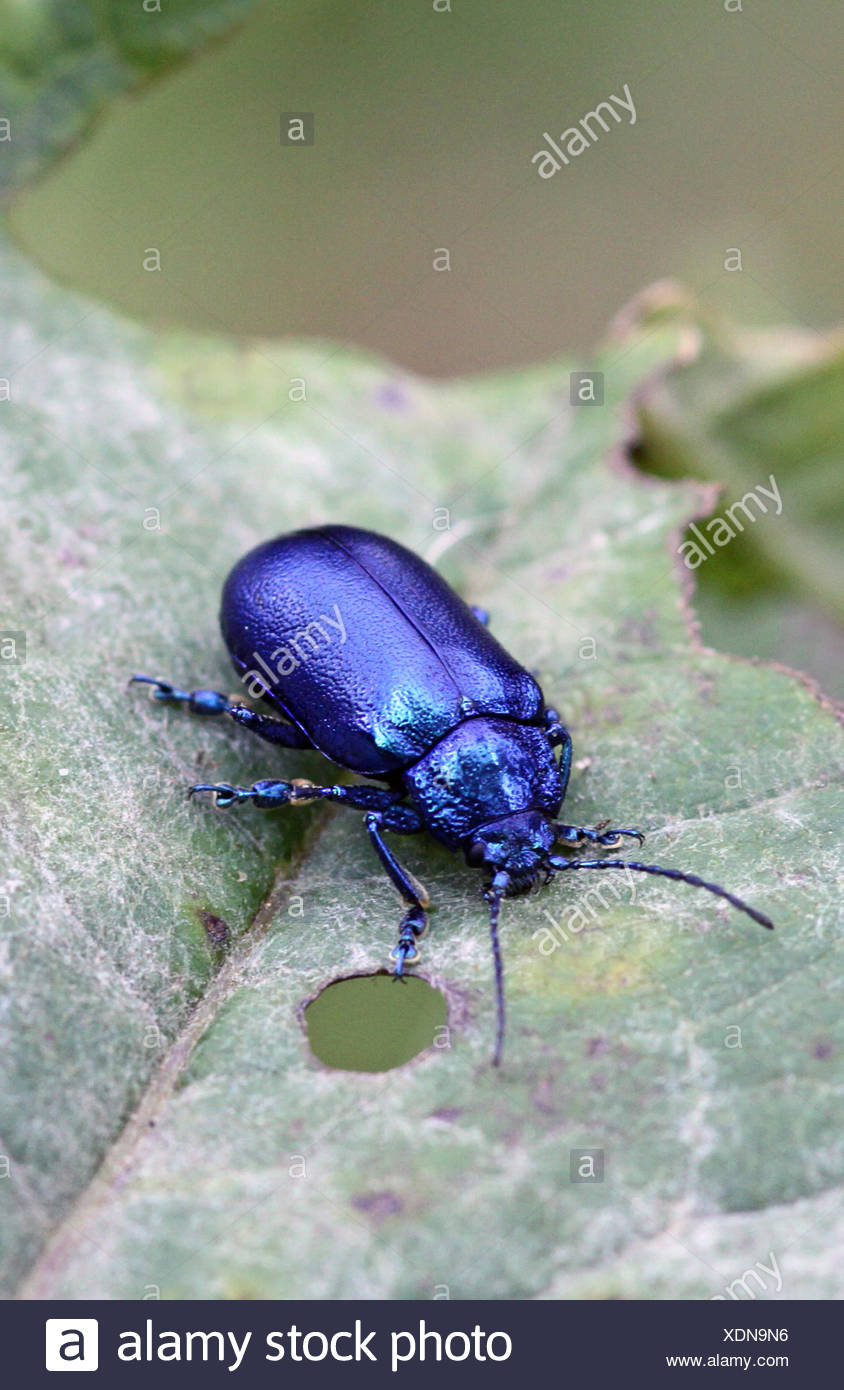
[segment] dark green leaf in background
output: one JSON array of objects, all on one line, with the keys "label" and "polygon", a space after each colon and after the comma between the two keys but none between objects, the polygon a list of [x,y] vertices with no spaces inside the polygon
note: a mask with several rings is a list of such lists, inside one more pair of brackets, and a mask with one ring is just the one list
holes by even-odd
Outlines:
[{"label": "dark green leaf in background", "polygon": [[768,513],[762,516],[756,502],[732,513],[743,529],[698,568],[700,592],[695,604],[703,618],[705,637],[715,645],[777,657],[816,676],[831,693],[844,694],[844,467],[844,347],[840,330],[825,337],[795,330],[740,330],[676,290],[667,292],[663,303],[651,295],[653,312],[697,328],[702,348],[688,368],[661,379],[642,403],[642,439],[637,457],[641,465],[663,476],[703,478],[723,485],[713,512],[718,517],[762,486],[780,494],[781,515],[767,498]]}]

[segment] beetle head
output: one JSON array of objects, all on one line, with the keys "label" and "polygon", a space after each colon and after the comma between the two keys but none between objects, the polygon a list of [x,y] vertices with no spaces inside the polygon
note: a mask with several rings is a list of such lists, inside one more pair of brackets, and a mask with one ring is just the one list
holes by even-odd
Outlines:
[{"label": "beetle head", "polygon": [[532,886],[545,863],[554,843],[554,830],[552,824],[538,811],[523,811],[494,821],[474,831],[465,849],[466,863],[471,867],[483,867],[495,875],[506,875],[505,895],[510,896],[525,892]]}]

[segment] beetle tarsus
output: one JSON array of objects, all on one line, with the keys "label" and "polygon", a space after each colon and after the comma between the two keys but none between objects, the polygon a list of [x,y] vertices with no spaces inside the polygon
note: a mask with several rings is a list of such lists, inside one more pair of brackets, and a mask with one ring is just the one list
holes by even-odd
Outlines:
[{"label": "beetle tarsus", "polygon": [[268,779],[256,782],[250,788],[233,786],[229,784],[197,784],[188,789],[188,798],[201,791],[209,791],[214,793],[216,806],[224,808],[236,803],[252,800],[257,808],[264,809],[272,808],[298,800],[302,802],[310,799],[305,792],[301,797],[297,796],[298,787],[296,783]]},{"label": "beetle tarsus", "polygon": [[190,713],[203,716],[218,715],[227,712],[234,707],[225,693],[206,689],[184,691],[161,679],[135,674],[130,679],[130,683],[139,683],[151,685],[151,698],[160,703],[177,704],[186,704]]},{"label": "beetle tarsus", "polygon": [[397,945],[393,949],[390,956],[395,960],[394,973],[396,978],[402,978],[405,967],[417,964],[420,958],[417,942],[425,933],[427,926],[426,914],[420,904],[412,904],[406,913],[400,925]]},{"label": "beetle tarsus", "polygon": [[573,826],[558,823],[554,825],[556,839],[563,844],[574,847],[586,843],[596,844],[606,848],[615,849],[622,847],[625,837],[633,838],[640,844],[644,843],[645,835],[634,829],[605,829],[609,822],[603,822],[594,828]]}]

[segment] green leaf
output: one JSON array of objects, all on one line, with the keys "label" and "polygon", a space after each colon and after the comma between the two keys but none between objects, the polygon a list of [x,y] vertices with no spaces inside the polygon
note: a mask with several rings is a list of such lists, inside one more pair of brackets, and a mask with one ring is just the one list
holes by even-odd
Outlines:
[{"label": "green leaf", "polygon": [[[688,342],[676,324],[630,322],[594,359],[605,380],[605,405],[571,407],[567,363],[437,385],[333,345],[225,344],[150,336],[50,287],[6,251],[0,261],[0,303],[12,400],[0,403],[7,530],[3,630],[26,633],[26,663],[2,660],[6,814],[0,969],[4,1062],[0,1131],[8,1163],[0,1187],[4,1288],[39,1297],[434,1297],[561,1296],[711,1296],[773,1249],[789,1296],[839,1296],[843,1286],[829,1236],[842,1226],[841,959],[832,894],[840,872],[841,728],[815,689],[780,670],[700,649],[691,633],[676,547],[685,521],[713,504],[709,490],[640,478],[625,462],[635,400]],[[510,1025],[503,1070],[489,1067],[495,1015],[486,915],[477,877],[426,838],[401,847],[437,905],[415,984],[400,993],[383,979],[400,912],[355,816],[322,811],[217,811],[184,798],[192,781],[324,773],[317,755],[277,752],[230,728],[155,706],[124,682],[136,670],[190,684],[235,688],[215,622],[220,583],[233,560],[263,536],[327,518],[380,528],[432,558],[468,599],[491,609],[495,633],[539,678],[574,734],[577,765],[565,811],[572,822],[634,824],[649,832],[646,859],[704,874],[772,914],[778,930],[768,934],[706,894],[681,884],[585,873],[504,905],[502,932]],[[443,997],[448,1014],[429,1017],[429,1050],[386,1072],[353,1072],[319,1063],[308,1048],[309,1002],[340,976],[376,976],[363,1000],[370,1032],[391,1029],[390,1047],[417,1048],[421,1001]],[[603,1182],[571,1182],[572,1150],[603,1150]],[[360,1032],[352,1001],[333,1028]]]},{"label": "green leaf", "polygon": [[87,127],[93,114],[123,92],[152,77],[159,76],[174,63],[227,32],[251,7],[251,0],[142,0],[128,5],[119,0],[108,0],[92,5],[80,0],[0,0],[0,117],[10,125],[0,144],[0,193],[34,175],[44,162],[63,152]]},{"label": "green leaf", "polygon": [[[844,523],[844,476],[840,464],[844,427],[844,339],[839,329],[823,337],[792,329],[742,331],[674,288],[654,287],[640,303],[643,322],[674,322],[699,339],[699,349],[684,369],[655,382],[642,399],[641,462],[663,477],[697,477],[724,485],[713,513],[737,520],[734,537],[701,568],[699,578],[704,591],[705,630],[713,641],[735,644],[738,650],[773,653],[786,647],[791,660],[832,683],[840,678],[844,653],[844,557],[840,540]],[[760,485],[779,492],[779,508],[762,494],[768,512],[762,514],[755,499]]]}]

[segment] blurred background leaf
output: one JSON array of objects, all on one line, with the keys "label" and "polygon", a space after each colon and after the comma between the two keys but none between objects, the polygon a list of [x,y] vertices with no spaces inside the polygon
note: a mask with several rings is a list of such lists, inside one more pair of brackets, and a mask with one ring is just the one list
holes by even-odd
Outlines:
[{"label": "blurred background leaf", "polygon": [[0,192],[8,196],[13,187],[39,171],[44,161],[61,153],[89,127],[92,117],[123,91],[134,88],[231,29],[250,7],[249,0],[142,0],[129,6],[118,0],[99,0],[98,4],[75,0],[0,0],[0,117],[10,122],[11,132],[0,147]]},{"label": "blurred background leaf", "polygon": [[[672,274],[741,321],[830,323],[840,311],[832,296],[844,214],[837,126],[832,116],[843,17],[823,0],[793,0],[762,10],[644,0],[635,7],[535,0],[516,9],[506,0],[435,10],[433,3],[348,5],[341,0],[163,5],[160,12],[114,3],[52,6],[41,0],[52,47],[37,71],[54,87],[66,26],[86,29],[85,53],[100,52],[122,65],[119,85],[163,66],[209,32],[232,28],[227,38],[105,109],[84,145],[14,201],[11,224],[31,255],[55,276],[147,321],[266,337],[311,334],[351,340],[430,375],[541,360],[563,349],[589,351],[618,307],[649,282]],[[531,158],[540,146],[628,83],[637,119],[614,126],[550,180],[541,179]],[[281,146],[281,112],[313,111],[316,135],[312,147]],[[162,273],[143,273],[141,252],[149,244],[161,249]],[[432,269],[436,247],[451,249],[451,272]],[[742,250],[742,271],[728,270],[730,247]]]},{"label": "blurred background leaf", "polygon": [[[0,0],[0,108],[13,113],[14,138],[0,147],[0,179],[18,184],[8,223],[29,254],[53,276],[150,323],[234,333],[245,341],[301,333],[349,340],[427,373],[444,374],[539,360],[565,350],[586,354],[619,306],[652,280],[673,274],[696,292],[704,318],[720,313],[722,323],[827,325],[840,314],[840,228],[844,214],[835,119],[843,14],[822,0],[790,0],[775,7],[677,4],[661,0],[621,9],[609,0],[560,7],[556,0],[534,0],[517,11],[505,0],[474,6],[317,3],[80,3],[76,0]],[[735,503],[765,441],[763,419],[776,434],[775,469],[785,479],[788,546],[774,554],[763,538],[743,537],[701,570],[698,609],[706,641],[744,654],[773,657],[811,673],[833,694],[844,694],[844,629],[834,601],[840,575],[824,562],[842,529],[840,386],[835,357],[775,393],[793,428],[777,429],[775,400],[742,401],[736,395],[780,341],[796,343],[794,329],[742,344],[712,322],[704,361],[678,390],[688,402],[714,371],[708,415],[683,441],[669,442],[667,420],[643,441],[642,466],[723,481],[722,507]],[[626,82],[634,100],[637,123],[616,125],[550,180],[539,179],[531,155]],[[280,145],[281,112],[314,112],[315,144],[297,149]],[[84,129],[89,137],[38,183],[19,183]],[[449,272],[433,270],[437,247],[449,250]],[[143,268],[151,247],[161,270]]]},{"label": "blurred background leaf", "polygon": [[695,477],[721,484],[716,517],[761,485],[780,495],[764,519],[755,503],[731,515],[743,529],[695,568],[695,606],[706,641],[723,649],[772,658],[813,673],[830,694],[844,695],[844,342],[840,331],[824,336],[804,332],[741,329],[669,286],[659,286],[641,298],[652,307],[644,318],[674,318],[699,335],[700,347],[692,362],[663,378],[639,398],[641,433],[634,455],[639,466],[665,477]]}]

